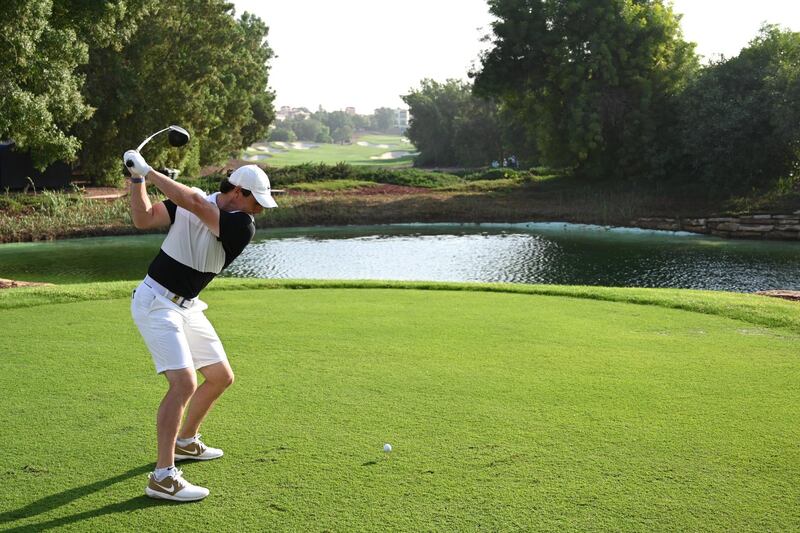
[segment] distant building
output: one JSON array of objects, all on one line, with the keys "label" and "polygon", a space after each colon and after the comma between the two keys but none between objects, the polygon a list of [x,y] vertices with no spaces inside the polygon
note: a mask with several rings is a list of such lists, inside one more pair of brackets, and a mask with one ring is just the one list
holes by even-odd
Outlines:
[{"label": "distant building", "polygon": [[280,110],[276,111],[276,121],[283,121],[291,119],[302,119],[309,118],[312,114],[305,108],[293,108],[289,106],[281,106]]},{"label": "distant building", "polygon": [[410,117],[408,109],[397,108],[395,111],[395,122],[394,126],[399,129],[403,131],[407,129],[409,125],[409,121]]},{"label": "distant building", "polygon": [[356,115],[356,111],[355,107],[346,107],[345,109],[345,113],[348,115],[352,116]]}]

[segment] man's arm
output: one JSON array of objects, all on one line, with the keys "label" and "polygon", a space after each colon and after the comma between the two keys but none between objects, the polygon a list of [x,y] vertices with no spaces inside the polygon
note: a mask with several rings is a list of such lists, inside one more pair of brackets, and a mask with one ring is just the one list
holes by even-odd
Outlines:
[{"label": "man's arm", "polygon": [[139,229],[153,229],[170,225],[170,217],[166,208],[162,202],[152,205],[146,191],[146,186],[144,182],[136,183],[132,181],[130,187],[131,209],[131,216],[135,227]]},{"label": "man's arm", "polygon": [[208,226],[212,233],[216,236],[220,235],[219,223],[220,219],[220,213],[219,209],[215,203],[207,201],[205,197],[189,187],[177,182],[162,174],[154,170],[150,170],[145,177],[178,206],[183,208],[193,213]]},{"label": "man's arm", "polygon": [[[189,187],[179,183],[152,169],[138,152],[134,150],[128,150],[123,157],[123,161],[132,173],[143,177],[151,182],[175,204],[195,214],[200,220],[206,224],[215,236],[220,236],[220,211],[216,204],[207,201],[204,196]],[[144,189],[144,184],[139,185]]]}]

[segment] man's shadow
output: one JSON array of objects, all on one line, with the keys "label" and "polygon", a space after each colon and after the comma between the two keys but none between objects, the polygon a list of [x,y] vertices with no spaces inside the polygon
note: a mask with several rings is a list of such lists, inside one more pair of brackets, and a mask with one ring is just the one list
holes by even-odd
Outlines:
[{"label": "man's shadow", "polygon": [[[155,465],[151,463],[132,469],[113,477],[95,482],[84,486],[71,488],[63,492],[47,496],[18,509],[5,512],[0,515],[0,525],[15,521],[34,517],[51,511],[76,500],[107,488],[114,484],[151,471]],[[162,502],[141,495],[125,501],[110,504],[100,508],[35,524],[27,525],[5,531],[40,531],[69,524],[93,517],[145,508],[158,505]]]}]

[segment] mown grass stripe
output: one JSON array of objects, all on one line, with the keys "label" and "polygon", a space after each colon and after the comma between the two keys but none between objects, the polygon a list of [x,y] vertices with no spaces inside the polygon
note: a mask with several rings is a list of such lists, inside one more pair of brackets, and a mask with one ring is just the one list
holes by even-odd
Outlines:
[{"label": "mown grass stripe", "polygon": [[[710,291],[675,289],[613,288],[605,287],[482,283],[426,282],[359,280],[306,280],[222,278],[214,281],[206,290],[253,290],[276,289],[300,290],[305,289],[387,289],[410,290],[473,291],[554,296],[596,300],[662,307],[724,317],[762,326],[788,329],[800,333],[800,306],[796,303],[756,295]],[[127,281],[8,289],[0,292],[0,310],[64,303],[121,298],[128,297],[138,283]]]}]

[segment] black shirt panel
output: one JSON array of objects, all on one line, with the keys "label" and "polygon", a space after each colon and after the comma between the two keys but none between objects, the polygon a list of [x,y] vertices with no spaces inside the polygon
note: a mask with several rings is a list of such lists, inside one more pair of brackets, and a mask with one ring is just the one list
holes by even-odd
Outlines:
[{"label": "black shirt panel", "polygon": [[[213,280],[217,273],[213,272],[201,272],[176,260],[160,249],[159,252],[148,268],[148,275],[166,288],[174,293],[187,298],[195,298]],[[238,257],[254,236],[255,230],[253,220],[249,214],[242,212],[232,213],[220,210],[220,236],[216,238],[222,246],[225,253],[224,269]],[[171,200],[164,200],[164,204],[170,216],[172,224],[175,220],[177,206]]]},{"label": "black shirt panel", "polygon": [[254,235],[255,231],[253,220],[249,214],[242,212],[231,213],[224,211],[220,211],[220,236],[216,239],[221,241],[225,254],[225,262],[223,268],[226,268],[235,258],[239,256],[244,249],[249,243]]},{"label": "black shirt panel", "polygon": [[175,221],[177,206],[175,203],[168,199],[167,199],[162,202],[165,206],[168,212],[170,219],[170,224],[173,224]]},{"label": "black shirt panel", "polygon": [[201,290],[213,280],[216,274],[212,272],[200,272],[175,260],[160,249],[158,254],[149,266],[148,275],[166,288],[174,293],[187,298],[196,298]]}]

